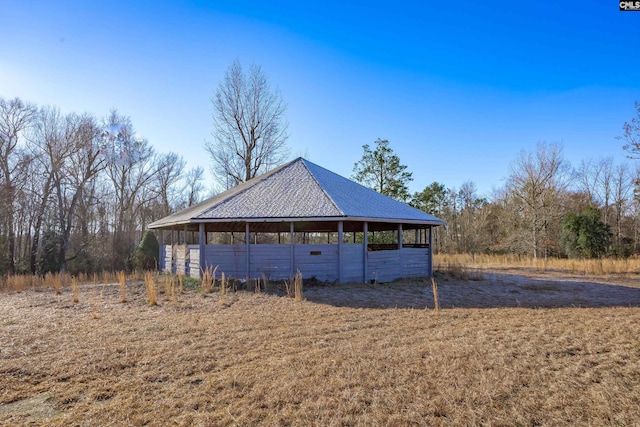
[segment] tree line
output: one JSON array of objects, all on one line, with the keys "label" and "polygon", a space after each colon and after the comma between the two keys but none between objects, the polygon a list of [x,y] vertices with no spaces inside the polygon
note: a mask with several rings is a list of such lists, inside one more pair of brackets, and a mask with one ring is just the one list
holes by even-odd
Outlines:
[{"label": "tree line", "polygon": [[147,225],[151,222],[199,201],[203,194],[203,168],[187,169],[183,158],[175,153],[157,153],[146,139],[136,135],[132,120],[114,109],[101,119],[89,114],[63,113],[55,106],[40,106],[18,99],[0,99],[0,274],[37,273],[65,270],[73,273],[132,269],[134,264],[132,255]]},{"label": "tree line", "polygon": [[[448,226],[435,228],[434,251],[448,253],[465,253],[518,254],[535,257],[574,257],[587,258],[605,256],[625,257],[640,254],[640,165],[626,162],[616,164],[611,157],[584,160],[574,167],[563,157],[561,144],[541,142],[531,151],[523,150],[512,163],[504,186],[493,193],[490,198],[479,196],[474,181],[464,182],[459,189],[446,187],[443,183],[433,182],[420,191],[410,194],[407,184],[414,178],[390,147],[389,141],[378,139],[373,150],[369,145],[363,145],[363,156],[354,166],[353,179],[380,192],[445,220]],[[632,160],[640,157],[640,105],[636,104],[639,116],[624,124],[623,146]]]},{"label": "tree line", "polygon": [[[56,106],[39,106],[22,100],[0,98],[0,275],[24,273],[42,274],[51,271],[87,272],[125,270],[136,267],[135,251],[149,223],[202,200],[204,169],[187,169],[183,158],[177,153],[157,153],[146,139],[136,134],[132,120],[114,109],[101,119],[90,114],[62,113]],[[610,158],[586,160],[574,167],[564,158],[560,144],[539,143],[533,151],[523,150],[511,165],[506,184],[488,198],[479,196],[475,184],[469,180],[456,189],[435,181],[412,195],[407,185],[413,178],[407,166],[402,164],[387,140],[377,139],[374,148],[364,144],[362,157],[354,166],[353,179],[373,189],[445,220],[448,226],[435,228],[434,247],[435,252],[517,254],[539,257],[554,256],[593,257],[607,255],[624,257],[640,253],[640,168],[637,163],[616,163]],[[278,166],[288,158],[286,106],[278,90],[272,88],[260,67],[252,64],[246,73],[238,61],[233,61],[212,97],[213,140],[203,146],[211,158],[211,171],[220,190],[227,189]],[[636,103],[637,116],[623,124],[622,147],[630,159],[640,159],[640,104]]]}]

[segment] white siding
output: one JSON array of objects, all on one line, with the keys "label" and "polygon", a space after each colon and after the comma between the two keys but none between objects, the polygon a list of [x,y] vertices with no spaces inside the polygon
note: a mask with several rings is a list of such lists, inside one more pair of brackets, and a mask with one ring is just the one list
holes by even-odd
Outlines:
[{"label": "white siding", "polygon": [[188,270],[189,276],[195,278],[200,278],[200,265],[199,267],[200,252],[199,245],[188,245],[189,254],[188,261],[189,261],[187,266]]}]

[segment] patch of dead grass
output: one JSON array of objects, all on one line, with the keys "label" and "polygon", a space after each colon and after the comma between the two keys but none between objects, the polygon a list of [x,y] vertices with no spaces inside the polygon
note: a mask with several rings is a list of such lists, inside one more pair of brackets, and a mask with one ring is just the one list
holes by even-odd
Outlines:
[{"label": "patch of dead grass", "polygon": [[[245,292],[230,293],[201,298],[196,291],[188,291],[176,302],[149,306],[143,283],[127,283],[127,304],[121,304],[118,284],[103,288],[99,295],[82,295],[79,303],[71,304],[68,291],[5,293],[0,300],[0,425],[329,425],[634,425],[640,417],[640,308],[586,308],[528,309],[521,308],[441,309],[436,317],[434,310],[354,308]],[[440,302],[446,305],[448,289],[461,285],[448,283],[440,286]],[[401,292],[401,282],[384,288],[387,293]],[[81,293],[91,292],[89,287],[81,287]],[[427,283],[423,292],[432,292]],[[90,314],[99,309],[99,317]]]}]

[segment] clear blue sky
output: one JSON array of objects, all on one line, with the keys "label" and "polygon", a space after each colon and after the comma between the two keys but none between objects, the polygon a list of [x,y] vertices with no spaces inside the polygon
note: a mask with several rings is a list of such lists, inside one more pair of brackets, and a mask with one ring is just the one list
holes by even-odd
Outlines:
[{"label": "clear blue sky", "polygon": [[435,180],[453,188],[470,179],[483,194],[503,185],[511,163],[521,149],[533,149],[538,141],[563,142],[565,155],[575,165],[584,159],[612,156],[617,162],[625,159],[618,139],[624,122],[633,118],[635,100],[640,101],[640,12],[619,12],[617,0],[568,2],[350,1],[211,1],[207,2],[0,0],[0,97],[20,97],[35,103],[57,105],[64,112],[90,112],[102,118],[113,107],[132,118],[136,131],[161,152],[173,151],[182,155],[190,166],[209,166],[202,144],[211,134],[211,96],[230,63],[237,58],[245,65],[259,63],[287,102],[292,157],[299,155],[349,178],[365,144],[372,144],[377,137],[390,140],[392,147],[415,176],[410,188],[416,192]]}]

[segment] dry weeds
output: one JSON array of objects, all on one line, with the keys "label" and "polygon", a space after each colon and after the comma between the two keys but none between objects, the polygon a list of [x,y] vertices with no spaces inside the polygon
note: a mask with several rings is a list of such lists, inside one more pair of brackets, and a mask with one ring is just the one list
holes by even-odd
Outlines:
[{"label": "dry weeds", "polygon": [[[537,259],[515,255],[457,254],[435,254],[434,259],[434,266],[437,270],[451,272],[446,270],[460,270],[460,274],[464,274],[464,271],[474,267],[506,270],[521,269],[534,271],[538,273],[543,272],[563,273],[568,274],[594,276],[619,276],[640,278],[640,257],[622,258],[582,259],[584,260],[572,259],[544,258]],[[455,273],[456,277],[461,278]]]},{"label": "dry weeds", "polygon": [[[305,302],[262,293],[239,292],[202,298],[190,290],[176,303],[148,306],[143,282],[128,282],[129,304],[121,304],[116,281],[96,296],[94,286],[82,286],[80,302],[72,305],[68,287],[59,295],[49,288],[3,293],[0,299],[0,425],[323,425],[637,425],[640,415],[640,299],[637,292],[626,296],[635,307],[575,308],[447,308],[434,315],[429,282],[409,281],[377,286],[359,285],[305,287]],[[581,284],[493,276],[482,281],[467,282],[438,278],[441,307],[465,306],[467,295],[493,294],[483,301],[499,302],[517,288],[520,298],[527,292],[535,297],[563,291],[570,295]],[[371,308],[382,305],[417,308]],[[611,291],[612,285],[592,284]]]},{"label": "dry weeds", "polygon": [[[117,273],[117,274],[120,291],[120,302],[123,303],[127,302],[126,293],[126,277],[124,272],[121,271]],[[97,279],[94,279],[94,282],[97,282]]]}]

